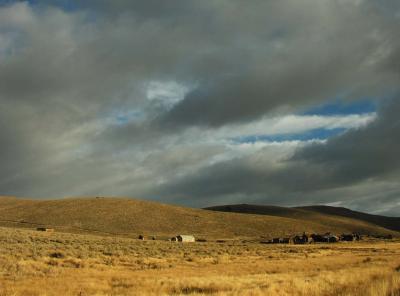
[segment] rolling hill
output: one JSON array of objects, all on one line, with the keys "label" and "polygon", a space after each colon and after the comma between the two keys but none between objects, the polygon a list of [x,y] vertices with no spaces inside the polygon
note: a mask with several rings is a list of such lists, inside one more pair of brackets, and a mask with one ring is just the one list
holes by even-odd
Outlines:
[{"label": "rolling hill", "polygon": [[308,221],[317,221],[324,225],[339,226],[349,220],[343,220],[340,218],[350,219],[360,221],[385,228],[386,229],[396,231],[400,231],[400,217],[389,217],[364,213],[351,210],[343,207],[321,206],[316,206],[294,207],[294,208],[274,206],[239,204],[234,205],[228,205],[209,207],[205,209],[210,210],[224,212],[264,215],[282,217],[288,217]]},{"label": "rolling hill", "polygon": [[400,231],[400,217],[390,217],[378,215],[369,214],[361,212],[355,211],[345,208],[341,207],[321,206],[308,206],[306,207],[297,207],[297,209],[302,209],[310,211],[317,212],[323,214],[339,216],[352,218],[378,225],[391,230]]},{"label": "rolling hill", "polygon": [[163,236],[171,236],[180,233],[194,234],[199,237],[216,238],[251,237],[266,237],[283,236],[304,232],[324,232],[329,231],[338,233],[356,231],[363,233],[384,234],[397,234],[383,227],[367,222],[347,217],[324,214],[302,209],[291,209],[276,207],[265,208],[265,212],[256,214],[230,213],[213,210],[195,209],[169,205],[154,202],[125,198],[75,198],[48,200],[41,200],[23,199],[11,197],[0,197],[0,226],[33,228],[39,226],[52,227],[59,231],[93,233],[116,235],[128,235],[133,236],[140,234]]}]

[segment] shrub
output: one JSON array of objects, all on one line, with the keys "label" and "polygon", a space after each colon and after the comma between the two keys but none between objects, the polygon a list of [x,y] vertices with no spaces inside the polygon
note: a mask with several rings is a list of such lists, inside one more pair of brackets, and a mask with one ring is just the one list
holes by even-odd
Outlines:
[{"label": "shrub", "polygon": [[52,258],[56,258],[58,259],[65,258],[65,255],[61,252],[53,252],[49,254],[49,257]]}]

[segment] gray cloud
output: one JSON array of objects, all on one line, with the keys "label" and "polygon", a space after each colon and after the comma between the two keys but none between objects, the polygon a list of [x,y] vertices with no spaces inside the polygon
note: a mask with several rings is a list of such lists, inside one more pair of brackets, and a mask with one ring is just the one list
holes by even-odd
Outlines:
[{"label": "gray cloud", "polygon": [[[157,193],[175,196],[180,200],[187,195],[196,197],[200,204],[207,204],[221,196],[238,196],[251,202],[291,204],[298,203],[326,202],[330,199],[341,201],[343,199],[354,206],[356,202],[350,203],[357,193],[355,189],[353,195],[331,196],[328,191],[336,192],[338,188],[350,187],[365,182],[374,184],[387,180],[392,180],[397,183],[396,194],[391,193],[386,198],[382,192],[382,198],[395,203],[399,201],[398,196],[400,185],[396,181],[400,176],[400,163],[397,156],[400,149],[400,121],[398,116],[400,109],[400,101],[397,97],[384,105],[378,114],[377,120],[365,127],[346,132],[342,135],[330,139],[325,143],[315,143],[300,147],[290,157],[271,161],[269,148],[265,148],[256,153],[249,156],[218,163],[204,168],[191,175],[182,177],[160,188]],[[369,199],[369,204],[377,201]],[[364,203],[365,208],[370,206]]]},{"label": "gray cloud", "polygon": [[[324,98],[331,98],[337,96],[339,91],[345,98],[355,98],[367,95],[374,96],[397,87],[398,69],[393,67],[391,56],[399,52],[399,44],[395,38],[396,32],[394,21],[398,26],[398,21],[388,20],[369,5],[351,5],[352,1],[342,2],[334,1],[317,4],[305,1],[274,4],[266,1],[260,8],[260,14],[256,15],[250,20],[246,15],[249,11],[236,11],[243,19],[236,15],[231,17],[240,20],[232,26],[229,17],[225,26],[239,30],[248,23],[253,24],[244,34],[230,38],[231,42],[225,45],[224,55],[231,63],[228,69],[221,67],[216,71],[213,67],[205,78],[199,80],[199,86],[192,91],[163,118],[164,122],[180,125],[207,125],[216,126],[236,121],[246,121],[283,107],[294,109],[317,102]],[[265,20],[265,14],[271,7],[276,14],[294,18],[279,20],[272,17],[274,25],[269,27],[269,22]],[[264,25],[266,29],[259,30]]]},{"label": "gray cloud", "polygon": [[[396,160],[398,125],[395,112],[400,110],[397,98],[380,111],[377,121],[363,129],[351,131],[324,144],[300,145],[295,153],[293,147],[233,148],[221,131],[240,130],[241,125],[249,126],[261,118],[299,112],[339,96],[348,101],[369,97],[382,104],[383,98],[398,91],[400,44],[397,37],[400,7],[397,1],[360,1],[356,0],[316,1],[307,0],[267,1],[133,1],[118,0],[114,1],[78,1],[67,7],[62,2],[44,1],[34,5],[22,2],[0,6],[0,164],[0,194],[42,197],[94,194],[136,196],[202,206],[208,203],[226,203],[244,200],[292,204],[314,201],[340,201],[333,193],[343,189],[349,197],[366,181],[396,180],[399,164]],[[149,92],[157,82],[163,87],[171,82],[185,90],[183,98],[175,92],[149,100]],[[382,198],[388,206],[396,203],[395,194]],[[359,206],[355,200],[350,206]]]},{"label": "gray cloud", "polygon": [[351,183],[363,179],[372,178],[378,176],[384,177],[389,174],[396,172],[400,169],[400,162],[397,156],[400,146],[400,140],[398,136],[400,132],[400,120],[398,115],[400,111],[400,99],[397,97],[390,102],[384,105],[376,121],[365,128],[355,131],[349,132],[340,137],[334,138],[328,141],[327,145],[313,145],[298,152],[292,160],[305,162],[308,164],[320,165],[328,168],[334,173],[330,179]]}]

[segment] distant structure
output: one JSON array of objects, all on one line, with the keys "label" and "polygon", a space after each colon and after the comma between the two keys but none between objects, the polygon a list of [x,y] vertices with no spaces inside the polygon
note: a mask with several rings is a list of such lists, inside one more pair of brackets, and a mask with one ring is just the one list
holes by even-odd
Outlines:
[{"label": "distant structure", "polygon": [[173,236],[170,240],[172,241],[179,242],[195,242],[195,237],[191,235],[178,235],[174,237]]},{"label": "distant structure", "polygon": [[354,233],[350,234],[343,234],[339,237],[341,241],[357,241],[361,239],[361,235],[357,233]]},{"label": "distant structure", "polygon": [[311,242],[314,243],[319,242],[334,243],[339,241],[339,237],[338,237],[334,235],[329,232],[327,233],[322,235],[320,234],[313,234],[309,237],[311,237]]},{"label": "distant structure", "polygon": [[138,238],[140,240],[145,240],[145,236],[143,235],[139,235]]},{"label": "distant structure", "polygon": [[273,238],[273,239],[269,241],[269,243],[278,244],[289,244],[290,242],[290,238],[286,237],[282,238]]},{"label": "distant structure", "polygon": [[289,244],[290,242],[290,238],[288,237],[284,237],[286,238],[281,238],[279,239],[279,243],[285,244]]},{"label": "distant structure", "polygon": [[305,232],[301,235],[302,236],[297,235],[292,238],[292,242],[295,244],[304,244],[308,243],[309,239]]},{"label": "distant structure", "polygon": [[53,228],[39,227],[35,229],[38,231],[49,232],[54,232],[54,229]]}]

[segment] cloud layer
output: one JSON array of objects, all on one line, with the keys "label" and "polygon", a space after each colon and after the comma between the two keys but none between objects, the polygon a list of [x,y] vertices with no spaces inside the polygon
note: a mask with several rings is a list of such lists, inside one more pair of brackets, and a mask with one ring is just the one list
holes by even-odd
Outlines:
[{"label": "cloud layer", "polygon": [[[292,205],[319,203],[335,203],[361,210],[399,215],[400,174],[397,153],[400,149],[398,114],[400,110],[400,42],[397,37],[400,23],[400,4],[396,1],[349,0],[319,1],[304,0],[254,1],[245,4],[241,1],[117,1],[70,1],[0,2],[0,194],[37,197],[58,197],[76,195],[106,195],[140,197],[194,206],[239,202]],[[339,100],[343,104],[353,104],[369,100],[378,106],[377,112],[345,114],[306,114],[307,110]],[[313,137],[316,129],[341,132],[324,134],[327,138]]]}]

